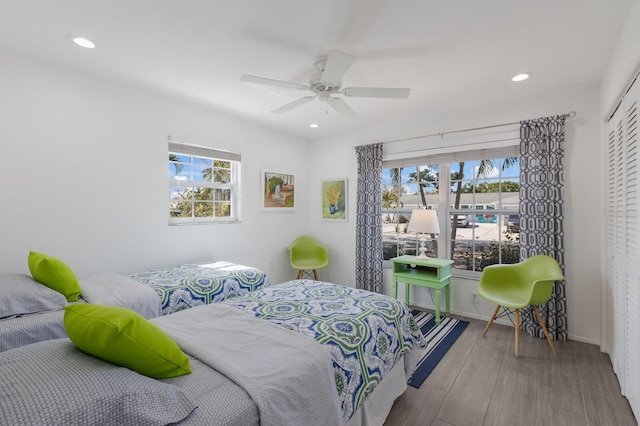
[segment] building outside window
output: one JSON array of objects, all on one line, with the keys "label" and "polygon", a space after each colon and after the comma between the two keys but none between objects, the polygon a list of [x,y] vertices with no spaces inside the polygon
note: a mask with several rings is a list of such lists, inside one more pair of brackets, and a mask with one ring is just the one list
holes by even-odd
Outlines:
[{"label": "building outside window", "polygon": [[[437,209],[438,205],[439,182],[438,177],[438,165],[429,165],[397,168],[383,168],[382,184],[383,238],[383,252],[384,260],[403,255],[416,255],[418,243],[416,235],[407,231],[412,210],[422,207]],[[437,242],[437,236],[431,235],[426,244],[428,257],[438,257]]]},{"label": "building outside window", "polygon": [[239,222],[239,213],[240,187],[239,182],[240,154],[204,147],[179,143],[170,140],[168,162],[169,184],[169,224],[200,224],[222,222]]},{"label": "building outside window", "polygon": [[427,256],[454,259],[454,269],[461,275],[468,274],[473,275],[491,264],[519,262],[519,157],[496,158],[383,169],[382,205],[383,209],[383,237],[384,259],[406,254],[416,254],[417,235],[406,232],[412,209],[427,208],[436,210],[441,224],[441,234],[427,237]]}]

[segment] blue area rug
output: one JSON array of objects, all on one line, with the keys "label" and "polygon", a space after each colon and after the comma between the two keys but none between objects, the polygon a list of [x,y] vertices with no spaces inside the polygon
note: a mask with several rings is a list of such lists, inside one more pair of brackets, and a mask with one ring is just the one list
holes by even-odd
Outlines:
[{"label": "blue area rug", "polygon": [[418,310],[412,310],[413,315],[427,341],[427,348],[425,354],[418,364],[414,372],[407,382],[412,387],[419,388],[433,370],[449,349],[455,342],[469,323],[466,321],[441,316],[441,321],[440,325],[435,325],[435,315],[431,313]]}]

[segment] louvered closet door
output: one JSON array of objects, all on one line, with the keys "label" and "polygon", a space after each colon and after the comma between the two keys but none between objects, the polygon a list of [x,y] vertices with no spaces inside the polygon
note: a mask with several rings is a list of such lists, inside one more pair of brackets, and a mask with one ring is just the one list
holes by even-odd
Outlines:
[{"label": "louvered closet door", "polygon": [[618,109],[607,125],[607,240],[608,259],[607,284],[608,303],[607,307],[608,347],[613,367],[620,383],[622,392],[628,399],[636,417],[640,419],[640,227],[639,206],[640,174],[639,120],[640,94],[640,83],[637,81],[627,93]]},{"label": "louvered closet door", "polygon": [[640,95],[640,83],[636,82],[625,98],[626,146],[626,172],[625,176],[626,194],[626,222],[625,249],[626,253],[625,264],[626,322],[626,347],[625,354],[627,378],[626,383],[626,393],[637,418],[640,414],[640,315],[638,311],[640,307],[640,243],[638,206],[639,182],[639,155],[638,114]]},{"label": "louvered closet door", "polygon": [[624,195],[625,191],[624,178],[624,117],[623,108],[621,105],[607,124],[608,144],[607,194],[608,242],[608,278],[607,282],[608,300],[608,320],[609,352],[614,370],[618,377],[622,389],[625,389],[624,383],[626,366],[625,361],[626,308],[620,309],[625,305],[624,284],[624,247],[621,243],[624,239]]}]

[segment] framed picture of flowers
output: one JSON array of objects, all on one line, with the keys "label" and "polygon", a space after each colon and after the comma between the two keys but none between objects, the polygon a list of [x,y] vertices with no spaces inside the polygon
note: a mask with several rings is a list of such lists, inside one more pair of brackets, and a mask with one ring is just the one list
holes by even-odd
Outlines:
[{"label": "framed picture of flowers", "polygon": [[295,175],[278,172],[264,171],[261,172],[262,197],[262,208],[265,210],[293,210],[295,206],[294,190],[295,184]]},{"label": "framed picture of flowers", "polygon": [[347,221],[347,178],[338,179],[322,180],[322,220],[333,221]]}]

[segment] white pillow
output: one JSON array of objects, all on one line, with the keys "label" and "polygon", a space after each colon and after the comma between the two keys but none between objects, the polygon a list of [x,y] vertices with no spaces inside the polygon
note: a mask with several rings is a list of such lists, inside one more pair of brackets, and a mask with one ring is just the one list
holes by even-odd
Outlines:
[{"label": "white pillow", "polygon": [[83,299],[90,303],[112,306],[124,307],[132,310],[138,313],[145,318],[148,319],[160,316],[162,299],[152,288],[148,286],[124,276],[114,273],[99,273],[89,276],[80,278],[79,283],[82,291],[81,296]]},{"label": "white pillow", "polygon": [[63,309],[68,303],[64,295],[36,281],[31,277],[25,274],[10,273],[0,274],[0,310],[0,318],[12,317],[15,316]]}]

